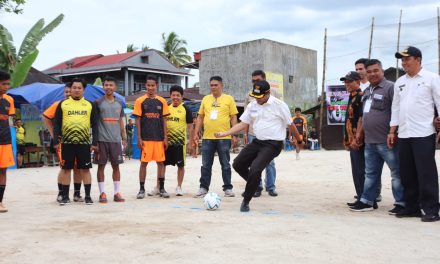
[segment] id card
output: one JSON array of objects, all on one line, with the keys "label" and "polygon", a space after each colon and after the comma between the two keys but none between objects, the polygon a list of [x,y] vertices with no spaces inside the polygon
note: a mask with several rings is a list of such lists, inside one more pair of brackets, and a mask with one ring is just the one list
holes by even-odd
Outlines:
[{"label": "id card", "polygon": [[369,112],[371,107],[372,101],[373,100],[369,99],[367,100],[366,101],[364,107],[364,111],[362,112],[367,113]]},{"label": "id card", "polygon": [[217,120],[218,116],[218,110],[212,110],[210,113],[210,119],[213,120]]}]

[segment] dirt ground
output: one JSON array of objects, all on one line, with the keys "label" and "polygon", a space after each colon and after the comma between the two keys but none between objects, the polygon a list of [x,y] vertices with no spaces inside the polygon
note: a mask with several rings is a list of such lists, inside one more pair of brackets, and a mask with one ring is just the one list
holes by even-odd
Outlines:
[{"label": "dirt ground", "polygon": [[[97,204],[98,188],[96,181],[96,165],[92,170],[93,179],[92,194],[96,204],[89,206],[73,203],[61,208],[56,202],[56,176],[59,168],[52,167],[12,170],[8,171],[8,182],[4,201],[10,212],[0,215],[0,263],[237,263],[418,263],[440,263],[440,223],[423,223],[417,218],[399,220],[386,212],[393,207],[389,169],[385,167],[383,175],[383,200],[379,205],[379,209],[372,212],[356,213],[349,211],[345,203],[352,200],[354,191],[350,170],[349,153],[344,151],[302,151],[300,160],[295,160],[294,152],[283,152],[276,160],[278,197],[274,198],[265,193],[261,197],[251,200],[251,213],[240,213],[241,193],[244,189],[244,182],[234,171],[232,177],[236,198],[223,198],[220,210],[208,211],[203,208],[202,199],[192,197],[198,188],[201,158],[188,158],[183,188],[186,193],[183,197],[175,197],[174,192],[176,184],[176,167],[168,168],[166,187],[172,198],[147,197],[142,200],[135,199],[138,189],[138,160],[130,160],[121,166],[122,178],[122,192],[126,199],[126,203]],[[220,165],[216,157],[210,191],[223,195]],[[146,188],[148,192],[155,182],[156,164],[149,164]],[[113,195],[110,166],[106,167],[106,190],[109,197]]]}]

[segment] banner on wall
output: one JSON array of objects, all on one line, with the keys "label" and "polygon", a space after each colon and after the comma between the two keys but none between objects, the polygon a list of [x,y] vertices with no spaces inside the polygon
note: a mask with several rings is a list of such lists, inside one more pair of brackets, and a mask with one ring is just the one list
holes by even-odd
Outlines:
[{"label": "banner on wall", "polygon": [[345,125],[345,115],[349,98],[349,94],[346,90],[345,85],[330,85],[326,87],[326,94],[327,116],[327,125]]},{"label": "banner on wall", "polygon": [[279,99],[283,100],[284,92],[283,79],[283,75],[278,73],[268,72],[266,70],[266,80],[270,85],[271,86],[271,90],[274,90],[274,92],[270,93]]},{"label": "banner on wall", "polygon": [[37,107],[34,106],[30,104],[21,104],[20,109],[21,117],[22,121],[30,121],[41,120],[40,113],[40,112]]}]

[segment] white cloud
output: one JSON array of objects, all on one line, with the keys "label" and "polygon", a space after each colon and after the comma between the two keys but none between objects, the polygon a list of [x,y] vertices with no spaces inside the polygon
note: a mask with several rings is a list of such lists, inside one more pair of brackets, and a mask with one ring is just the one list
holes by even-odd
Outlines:
[{"label": "white cloud", "polygon": [[[175,31],[178,35],[187,40],[189,52],[261,38],[266,38],[303,47],[317,50],[319,71],[321,73],[324,28],[328,28],[330,36],[337,35],[368,27],[371,22],[371,17],[375,16],[377,24],[397,23],[400,9],[404,10],[404,23],[435,17],[437,1],[425,1],[418,3],[409,0],[373,1],[364,1],[344,0],[338,1],[298,0],[294,1],[276,0],[219,0],[215,1],[203,0],[189,0],[185,1],[171,0],[128,0],[124,1],[110,0],[85,0],[67,1],[47,0],[29,1],[25,4],[23,15],[1,14],[0,22],[10,30],[18,47],[28,29],[40,18],[44,17],[47,22],[54,18],[60,13],[65,13],[65,21],[42,41],[39,47],[40,53],[35,65],[39,69],[45,69],[67,59],[77,56],[100,53],[109,54],[125,50],[127,44],[133,43],[139,47],[143,44],[160,49],[162,32]],[[368,44],[346,41],[341,41],[328,56],[340,54],[348,54],[333,69],[333,78],[339,76],[338,71],[344,73],[352,67],[352,60],[367,55],[350,54],[358,50],[368,50]],[[381,40],[382,45],[390,45],[388,49],[379,48],[373,51],[373,56],[385,56],[395,49],[394,39],[397,34],[393,28],[376,33]],[[366,28],[358,38],[368,40],[370,32]],[[429,61],[435,66],[435,58],[425,58],[425,62]]]}]

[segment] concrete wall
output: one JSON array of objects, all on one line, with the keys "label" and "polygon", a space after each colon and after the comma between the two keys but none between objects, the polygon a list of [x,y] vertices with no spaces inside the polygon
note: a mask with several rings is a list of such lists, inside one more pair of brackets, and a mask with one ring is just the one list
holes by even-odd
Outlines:
[{"label": "concrete wall", "polygon": [[[316,51],[276,42],[264,39],[251,41],[233,45],[210,49],[201,51],[200,72],[200,92],[203,94],[209,94],[209,78],[214,75],[219,75],[224,79],[225,89],[225,93],[231,94],[238,101],[244,101],[246,94],[250,91],[252,86],[251,79],[251,73],[255,70],[259,69],[283,75],[284,97],[284,101],[290,106],[299,106],[304,108],[305,104],[311,106],[316,103],[317,93],[317,55]],[[289,84],[289,75],[293,76],[293,82]]]}]

